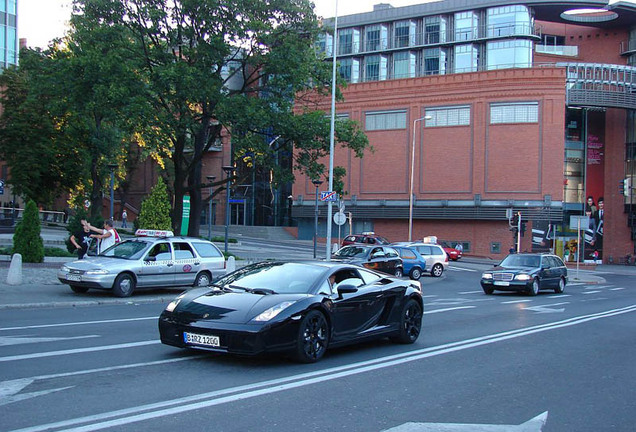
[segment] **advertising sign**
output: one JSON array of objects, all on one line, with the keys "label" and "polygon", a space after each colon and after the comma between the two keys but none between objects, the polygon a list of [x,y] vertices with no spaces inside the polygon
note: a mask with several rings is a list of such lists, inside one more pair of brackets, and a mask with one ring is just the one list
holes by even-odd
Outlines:
[{"label": "advertising sign", "polygon": [[189,224],[190,210],[190,197],[186,195],[183,199],[182,224],[180,234],[183,236],[187,235],[188,231]]}]

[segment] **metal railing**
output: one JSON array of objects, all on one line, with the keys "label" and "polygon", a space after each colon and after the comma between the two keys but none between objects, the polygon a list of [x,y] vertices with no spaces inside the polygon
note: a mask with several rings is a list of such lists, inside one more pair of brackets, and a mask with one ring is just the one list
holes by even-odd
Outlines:
[{"label": "metal railing", "polygon": [[636,109],[636,67],[618,65],[581,63],[557,63],[557,66],[566,67],[567,103],[571,106],[590,106],[614,108]]}]

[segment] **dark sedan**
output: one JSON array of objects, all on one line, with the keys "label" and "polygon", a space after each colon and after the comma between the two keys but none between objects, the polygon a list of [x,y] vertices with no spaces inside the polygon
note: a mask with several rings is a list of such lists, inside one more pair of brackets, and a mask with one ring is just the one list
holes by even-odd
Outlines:
[{"label": "dark sedan", "polygon": [[393,247],[383,246],[349,245],[338,250],[332,257],[335,260],[360,265],[369,269],[379,271],[399,277],[403,277],[404,271],[403,261],[400,257],[399,254]]},{"label": "dark sedan", "polygon": [[567,269],[561,258],[555,255],[539,253],[534,254],[525,253],[521,254],[510,254],[498,265],[493,269],[482,273],[481,284],[482,288],[486,294],[491,294],[496,290],[526,292],[531,295],[537,295],[540,290],[550,289],[557,293],[563,293],[568,278]]},{"label": "dark sedan", "polygon": [[159,330],[162,343],[183,348],[193,348],[240,355],[255,355],[267,352],[287,352],[299,361],[308,363],[318,361],[328,348],[349,344],[374,338],[388,337],[397,343],[414,343],[420,334],[423,309],[420,282],[399,280],[353,265],[317,261],[293,262],[266,261],[247,266],[223,277],[207,288],[194,288],[183,293],[169,304],[159,318]]}]

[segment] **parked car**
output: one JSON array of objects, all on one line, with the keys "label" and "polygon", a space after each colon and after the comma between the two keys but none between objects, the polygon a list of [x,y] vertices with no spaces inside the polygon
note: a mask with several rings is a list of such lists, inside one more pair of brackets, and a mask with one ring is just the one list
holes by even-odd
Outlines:
[{"label": "parked car", "polygon": [[523,253],[509,255],[491,270],[484,272],[481,278],[481,286],[486,294],[492,294],[495,290],[525,292],[533,296],[538,294],[540,290],[551,289],[558,293],[563,293],[568,280],[567,268],[561,258],[555,255],[544,253]]},{"label": "parked car", "polygon": [[374,232],[364,232],[360,234],[355,234],[349,235],[344,238],[342,242],[342,246],[353,244],[386,245],[391,243],[385,238],[375,234]]},{"label": "parked car", "polygon": [[135,289],[147,288],[191,286],[208,286],[214,278],[224,275],[226,263],[222,252],[211,242],[197,238],[183,237],[174,237],[170,231],[157,231],[139,230],[137,237],[116,244],[97,255],[65,264],[58,270],[58,279],[77,293],[85,293],[90,289],[111,290],[114,295],[120,297],[130,296]]},{"label": "parked car", "polygon": [[455,261],[459,260],[462,256],[463,255],[461,251],[457,249],[445,242],[441,242],[441,245],[443,249],[447,254],[450,260]]},{"label": "parked car", "polygon": [[403,262],[404,273],[414,280],[419,280],[422,274],[427,271],[426,268],[426,260],[416,249],[410,248],[407,246],[393,246],[394,249],[398,251],[399,255]]},{"label": "parked car", "polygon": [[387,336],[394,342],[408,344],[415,342],[420,334],[423,309],[420,282],[392,278],[354,265],[321,261],[263,261],[240,269],[216,281],[211,287],[188,290],[171,301],[158,319],[161,343],[182,348],[192,348],[241,355],[255,355],[267,352],[289,353],[298,361],[308,363],[319,361],[329,348]]},{"label": "parked car", "polygon": [[416,251],[425,259],[426,263],[425,271],[430,272],[431,276],[440,277],[448,266],[449,259],[448,256],[441,246],[437,244],[412,242],[402,242],[398,243],[393,243],[392,246],[402,246],[407,247]]},{"label": "parked car", "polygon": [[393,275],[397,277],[402,277],[404,273],[403,263],[398,253],[394,248],[386,246],[352,245],[348,245],[338,250],[332,257],[335,260],[352,264],[357,264],[372,270],[378,271]]}]

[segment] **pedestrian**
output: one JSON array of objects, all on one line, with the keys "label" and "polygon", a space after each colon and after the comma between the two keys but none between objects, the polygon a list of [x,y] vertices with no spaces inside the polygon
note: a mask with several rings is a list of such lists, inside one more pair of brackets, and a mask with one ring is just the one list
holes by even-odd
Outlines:
[{"label": "pedestrian", "polygon": [[463,246],[461,242],[459,242],[455,245],[455,249],[461,253],[463,252]]},{"label": "pedestrian", "polygon": [[78,259],[83,259],[87,252],[90,245],[91,239],[90,229],[86,220],[82,219],[81,222],[81,229],[80,229],[70,237],[70,242],[75,246],[78,257]]},{"label": "pedestrian", "polygon": [[509,253],[512,254],[516,253],[516,249],[514,244],[512,245],[511,246],[509,250]]},{"label": "pedestrian", "polygon": [[100,254],[111,246],[115,244],[116,240],[116,235],[113,226],[113,221],[110,219],[104,221],[103,228],[104,229],[100,229],[91,225],[87,222],[90,229],[99,234],[91,234],[92,238],[98,239],[98,254]]},{"label": "pedestrian", "polygon": [[122,213],[122,228],[127,228],[127,212],[125,208]]}]

